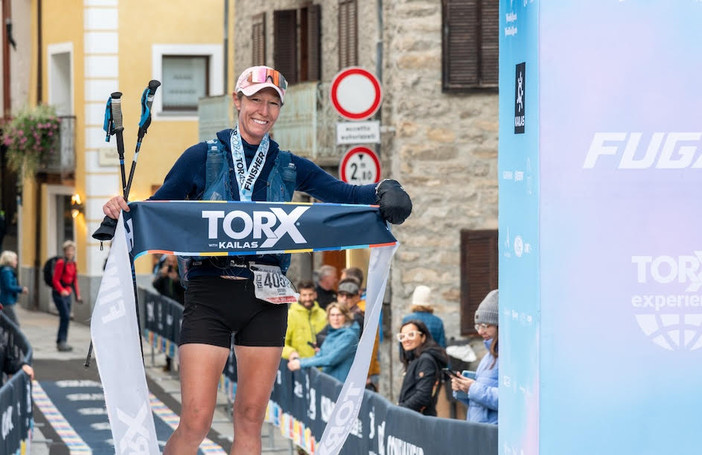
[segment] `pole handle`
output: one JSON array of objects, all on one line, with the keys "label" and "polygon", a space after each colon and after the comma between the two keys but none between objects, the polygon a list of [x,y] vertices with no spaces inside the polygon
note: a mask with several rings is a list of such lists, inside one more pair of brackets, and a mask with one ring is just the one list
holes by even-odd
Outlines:
[{"label": "pole handle", "polygon": [[114,131],[118,132],[123,130],[123,121],[121,105],[122,92],[112,92],[111,95],[111,106],[112,120],[114,124]]}]

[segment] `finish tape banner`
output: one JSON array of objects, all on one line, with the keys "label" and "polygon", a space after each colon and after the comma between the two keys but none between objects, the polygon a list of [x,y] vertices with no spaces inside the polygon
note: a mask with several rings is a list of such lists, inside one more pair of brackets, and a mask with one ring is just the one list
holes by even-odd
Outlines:
[{"label": "finish tape banner", "polygon": [[133,256],[156,252],[181,255],[244,255],[303,252],[352,248],[364,248],[392,244],[396,241],[379,215],[377,207],[364,205],[272,203],[260,202],[161,201],[130,203],[130,211],[125,216]]},{"label": "finish tape banner", "polygon": [[319,447],[319,454],[335,454],[340,451],[355,421],[362,403],[364,386],[390,265],[397,243],[375,206],[332,204],[297,204],[291,203],[150,201],[130,203],[130,213],[121,213],[92,316],[91,333],[114,441],[116,453],[159,453],[141,354],[131,273],[130,259],[146,253],[211,256],[270,254],[363,248],[372,248],[369,264],[365,326],[351,370],[333,409]]}]

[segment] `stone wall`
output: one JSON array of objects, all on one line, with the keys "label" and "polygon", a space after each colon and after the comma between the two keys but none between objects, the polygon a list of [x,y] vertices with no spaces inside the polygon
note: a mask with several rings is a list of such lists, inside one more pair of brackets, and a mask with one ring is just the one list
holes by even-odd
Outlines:
[{"label": "stone wall", "polygon": [[[442,93],[441,2],[417,0],[383,0],[383,28],[382,79],[384,98],[381,111],[382,139],[381,156],[383,176],[399,180],[413,198],[414,212],[407,222],[393,231],[401,243],[392,268],[390,291],[393,334],[398,331],[401,318],[407,313],[413,290],[417,285],[426,284],[434,290],[437,315],[444,320],[448,338],[460,336],[460,230],[465,229],[497,229],[498,191],[497,176],[498,98],[495,92],[466,94]],[[279,0],[265,3],[239,1],[236,5],[235,69],[238,73],[250,64],[250,16],[265,10],[267,14],[267,62],[272,65],[272,11],[276,9],[299,8],[304,2]],[[377,15],[378,0],[359,0],[359,66],[376,72]],[[323,83],[327,85],[338,71],[337,1],[326,1],[322,3]],[[383,367],[382,393],[395,401],[399,392],[401,371],[395,340],[387,338],[381,351]],[[333,115],[324,96],[322,113]],[[336,118],[323,120],[332,126]]]}]

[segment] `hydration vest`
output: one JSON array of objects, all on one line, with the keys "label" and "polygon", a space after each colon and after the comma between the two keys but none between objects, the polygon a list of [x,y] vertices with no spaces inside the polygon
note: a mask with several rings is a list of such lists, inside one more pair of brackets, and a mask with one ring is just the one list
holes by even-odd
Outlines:
[{"label": "hydration vest", "polygon": [[[230,154],[223,142],[217,138],[207,141],[206,177],[205,188],[201,200],[234,200],[234,191],[238,191],[238,185],[233,178],[233,172],[230,168],[228,156]],[[273,166],[268,176],[267,183],[267,193],[266,202],[291,202],[296,185],[297,170],[295,165],[292,161],[292,154],[288,151],[279,150]],[[208,259],[204,257],[197,257],[183,258],[179,257],[179,263],[181,271],[181,278],[184,283],[187,273],[193,261],[202,261]],[[281,271],[285,274],[290,264],[290,254],[276,254]]]}]

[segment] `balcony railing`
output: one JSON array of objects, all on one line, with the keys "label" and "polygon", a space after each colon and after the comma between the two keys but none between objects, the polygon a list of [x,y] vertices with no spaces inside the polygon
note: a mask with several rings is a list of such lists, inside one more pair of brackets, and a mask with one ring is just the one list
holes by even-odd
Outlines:
[{"label": "balcony railing", "polygon": [[60,120],[60,139],[57,148],[56,153],[52,153],[50,157],[40,164],[38,171],[53,174],[67,175],[75,172],[76,151],[75,148],[75,130],[76,116],[59,116]]}]

